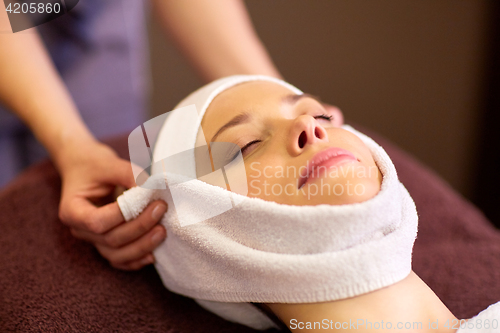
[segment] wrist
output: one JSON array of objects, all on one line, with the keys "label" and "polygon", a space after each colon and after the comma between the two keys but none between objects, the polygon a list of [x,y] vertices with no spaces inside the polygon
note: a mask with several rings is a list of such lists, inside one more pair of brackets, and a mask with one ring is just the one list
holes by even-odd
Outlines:
[{"label": "wrist", "polygon": [[89,131],[78,131],[71,133],[71,130],[62,130],[54,139],[49,146],[49,152],[56,167],[62,174],[70,165],[74,165],[75,161],[76,160],[82,157],[87,156],[95,149],[96,149],[102,145],[99,141],[97,141]]},{"label": "wrist", "polygon": [[72,101],[61,96],[56,102],[43,104],[35,100],[20,108],[32,116],[23,119],[31,129],[38,140],[42,143],[49,153],[56,167],[60,171],[64,167],[67,158],[72,155],[83,154],[82,147],[98,144],[98,142],[90,131],[86,126]]}]

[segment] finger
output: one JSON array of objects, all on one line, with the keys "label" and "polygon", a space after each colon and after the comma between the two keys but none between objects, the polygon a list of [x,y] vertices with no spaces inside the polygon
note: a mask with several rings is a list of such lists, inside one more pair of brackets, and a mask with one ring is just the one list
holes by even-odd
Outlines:
[{"label": "finger", "polygon": [[155,261],[153,254],[148,254],[142,258],[138,260],[132,261],[125,264],[117,265],[113,265],[115,268],[128,271],[138,270],[146,266],[154,263]]},{"label": "finger", "polygon": [[101,207],[96,207],[86,199],[81,197],[72,198],[69,204],[65,202],[61,202],[60,214],[59,216],[62,221],[71,227],[85,230],[97,234],[102,234],[115,227],[125,221],[117,203],[117,202],[110,203]]},{"label": "finger", "polygon": [[95,234],[82,229],[74,228],[70,228],[70,231],[72,235],[76,238],[83,240],[90,243],[95,244],[99,242],[99,238],[102,238],[102,235]]},{"label": "finger", "polygon": [[128,262],[138,260],[154,250],[166,237],[166,232],[164,227],[160,225],[155,227],[145,235],[133,242],[118,249],[111,248],[101,244],[95,244],[101,254],[106,258],[114,265],[122,265]]},{"label": "finger", "polygon": [[158,222],[166,211],[167,209],[167,204],[162,201],[156,201],[149,205],[136,219],[120,224],[106,233],[104,234],[96,234],[86,230],[76,229],[72,230],[72,234],[76,237],[85,240],[94,244],[101,244],[115,249],[123,246],[139,238],[151,230]]},{"label": "finger", "polygon": [[137,218],[115,228],[104,235],[103,240],[106,245],[117,248],[117,247],[121,247],[131,242],[140,238],[152,229],[164,215],[168,208],[166,203],[162,201],[158,201],[149,205]]},{"label": "finger", "polygon": [[108,178],[110,182],[116,185],[120,185],[129,188],[136,186],[136,182],[134,178],[133,165],[132,163],[128,161],[123,159],[119,159],[119,162],[114,165],[112,169],[109,170]]}]

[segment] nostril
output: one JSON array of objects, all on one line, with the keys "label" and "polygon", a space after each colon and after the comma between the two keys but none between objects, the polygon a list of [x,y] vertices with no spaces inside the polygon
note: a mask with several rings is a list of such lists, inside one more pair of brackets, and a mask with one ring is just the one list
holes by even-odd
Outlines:
[{"label": "nostril", "polygon": [[298,142],[299,148],[303,148],[304,147],[307,140],[307,135],[305,131],[303,131],[302,133],[301,131],[300,137],[299,135]]},{"label": "nostril", "polygon": [[316,127],[314,132],[315,136],[319,139],[322,139],[323,135],[323,134],[319,129],[319,127]]}]

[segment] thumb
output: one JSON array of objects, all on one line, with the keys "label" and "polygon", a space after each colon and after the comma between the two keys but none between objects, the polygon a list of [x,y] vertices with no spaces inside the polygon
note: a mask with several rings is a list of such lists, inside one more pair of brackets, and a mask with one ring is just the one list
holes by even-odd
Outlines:
[{"label": "thumb", "polygon": [[136,181],[134,175],[139,175],[141,168],[134,164],[129,161],[122,159],[117,159],[115,164],[110,168],[110,172],[109,177],[113,184],[122,186],[126,188],[131,188],[137,186]]}]

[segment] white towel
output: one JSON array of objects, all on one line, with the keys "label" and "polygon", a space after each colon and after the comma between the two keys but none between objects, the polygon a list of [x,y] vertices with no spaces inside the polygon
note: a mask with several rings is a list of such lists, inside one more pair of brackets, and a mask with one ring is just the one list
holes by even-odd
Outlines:
[{"label": "white towel", "polygon": [[[384,150],[369,138],[349,127],[344,126],[360,136],[370,149],[383,175],[381,190],[375,197],[364,202],[349,205],[289,206],[254,198],[243,197],[235,207],[205,221],[182,227],[176,215],[177,208],[167,190],[153,190],[137,187],[129,190],[117,199],[126,221],[135,218],[149,202],[161,198],[169,204],[169,209],[161,222],[166,228],[168,236],[165,242],[155,250],[156,267],[166,287],[172,291],[197,299],[220,302],[263,302],[306,303],[332,301],[360,295],[398,282],[410,274],[412,249],[417,230],[417,215],[414,203],[405,188],[398,180],[394,166]],[[195,215],[227,203],[228,191],[196,180],[178,184],[177,192],[185,192],[184,210],[190,211]],[[157,175],[147,181],[164,183],[163,175]],[[231,314],[225,309],[225,319],[231,319]],[[206,309],[210,307],[210,302],[201,302]],[[232,319],[238,322],[249,325],[236,317]],[[167,177],[171,182],[174,177]]]},{"label": "white towel", "polygon": [[[169,208],[161,222],[167,230],[167,239],[155,250],[156,268],[166,287],[171,291],[196,299],[200,305],[226,319],[259,329],[271,328],[274,323],[247,302],[310,303],[332,301],[360,295],[388,286],[404,279],[411,272],[411,259],[413,244],[416,237],[418,219],[414,203],[404,186],[399,182],[394,165],[384,150],[368,137],[345,124],[344,128],[358,135],[370,150],[383,176],[380,193],[365,202],[347,205],[291,206],[243,196],[195,179],[186,181],[185,175],[163,174],[158,168],[143,187],[132,188],[117,199],[126,221],[135,218],[151,201],[161,198],[169,204]],[[186,140],[184,149],[194,148],[199,122],[187,130],[184,124],[177,125],[169,120],[164,125],[155,149],[154,157],[165,158],[172,155],[164,139],[181,137]],[[227,87],[242,82],[249,81],[248,76],[221,80]],[[215,83],[201,95],[216,97],[213,91],[221,91],[221,83]],[[195,93],[187,98],[195,101],[204,108],[196,111],[202,116],[210,102],[199,102]],[[194,119],[178,117],[176,121],[189,121]],[[168,189],[163,189],[167,179]]]},{"label": "white towel", "polygon": [[443,327],[444,324],[448,324],[448,327],[460,327],[456,333],[491,333],[500,332],[500,301],[491,305],[486,309],[482,311],[477,315],[467,321],[456,321],[458,322],[453,321],[445,323],[437,323],[441,326],[438,327]]}]

